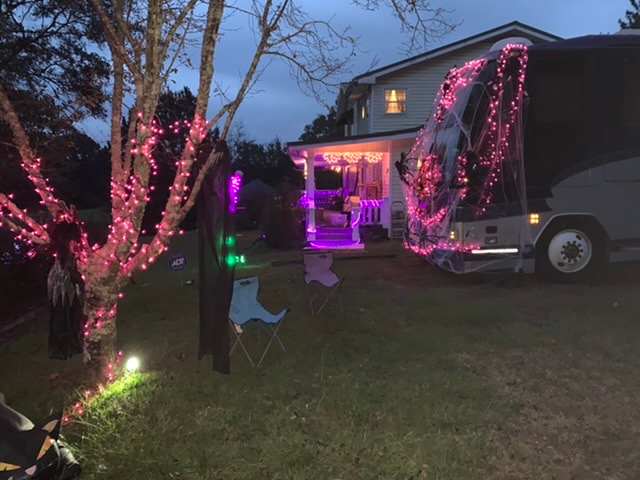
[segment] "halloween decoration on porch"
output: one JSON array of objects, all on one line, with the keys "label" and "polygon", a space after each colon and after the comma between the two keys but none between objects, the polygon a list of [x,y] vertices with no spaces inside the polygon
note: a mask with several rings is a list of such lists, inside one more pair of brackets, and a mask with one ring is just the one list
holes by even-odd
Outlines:
[{"label": "halloween decoration on porch", "polygon": [[26,480],[30,479],[47,480],[69,480],[78,479],[80,472],[80,467],[69,450],[59,441],[61,422],[61,416],[54,416],[50,418],[41,426],[34,425],[28,418],[6,405],[2,394],[0,394],[0,480]]},{"label": "halloween decoration on porch", "polygon": [[230,374],[229,350],[230,349],[229,312],[233,291],[234,273],[236,264],[242,261],[242,257],[236,254],[236,240],[233,216],[237,210],[238,193],[242,182],[242,173],[231,174],[231,160],[225,141],[219,141],[216,146],[216,153],[220,154],[218,162],[209,172],[205,178],[198,200],[199,252],[199,296],[200,334],[198,355],[200,359],[210,353],[213,357],[213,369],[219,373]]},{"label": "halloween decoration on porch", "polygon": [[[437,97],[433,115],[420,132],[410,153],[395,165],[404,183],[408,216],[405,237],[406,247],[437,265],[446,266],[452,271],[461,271],[461,257],[479,247],[460,242],[451,226],[454,216],[463,209],[476,220],[484,218],[496,203],[509,204],[518,211],[527,212],[527,203],[524,188],[524,166],[522,142],[522,127],[528,52],[526,45],[508,44],[501,50],[453,69],[448,73]],[[521,242],[525,242],[524,227]]]},{"label": "halloween decoration on porch", "polygon": [[49,349],[49,357],[64,360],[83,352],[83,332],[85,320],[83,309],[84,297],[84,283],[80,274],[77,269],[75,251],[81,237],[80,227],[74,218],[66,216],[60,216],[53,225],[50,235],[54,259],[54,263],[50,270],[47,283],[50,314]]}]

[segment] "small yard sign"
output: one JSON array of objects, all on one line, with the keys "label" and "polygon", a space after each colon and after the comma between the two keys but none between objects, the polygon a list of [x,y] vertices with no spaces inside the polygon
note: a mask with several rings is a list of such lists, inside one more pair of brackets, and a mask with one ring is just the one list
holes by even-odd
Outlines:
[{"label": "small yard sign", "polygon": [[185,269],[187,263],[186,258],[184,255],[180,254],[174,256],[170,258],[169,265],[172,271],[181,271]]}]

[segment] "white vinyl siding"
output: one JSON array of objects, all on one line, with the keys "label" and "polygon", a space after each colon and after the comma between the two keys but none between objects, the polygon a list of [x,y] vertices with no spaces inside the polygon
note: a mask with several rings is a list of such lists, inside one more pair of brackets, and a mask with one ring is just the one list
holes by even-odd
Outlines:
[{"label": "white vinyl siding", "polygon": [[400,178],[399,174],[396,167],[396,162],[400,160],[403,153],[407,154],[413,146],[414,140],[412,139],[391,142],[389,167],[390,179],[390,197],[391,203],[399,202],[406,206],[405,197],[403,187],[403,183]]},{"label": "white vinyl siding", "polygon": [[383,160],[382,165],[383,185],[382,198],[390,198],[390,182],[391,178],[390,163],[390,154],[388,151],[384,156]]},{"label": "white vinyl siding", "polygon": [[[369,127],[370,121],[370,117],[369,106],[367,102],[368,97],[364,96],[354,104],[354,112],[355,116],[354,123],[355,127],[353,131],[353,135],[361,135],[370,133]],[[366,111],[366,117],[362,119],[363,107]]]},{"label": "white vinyl siding", "polygon": [[[469,60],[479,57],[488,51],[492,43],[480,43],[396,72],[377,79],[376,84],[372,86],[371,133],[399,130],[422,125],[431,113],[438,90],[447,72],[454,66],[460,66]],[[399,89],[407,91],[406,112],[399,114],[386,114],[385,90]]]}]

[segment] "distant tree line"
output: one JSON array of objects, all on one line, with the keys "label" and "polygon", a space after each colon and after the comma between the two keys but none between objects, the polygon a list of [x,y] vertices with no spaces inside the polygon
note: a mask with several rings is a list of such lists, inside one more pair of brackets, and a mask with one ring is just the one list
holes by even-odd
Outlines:
[{"label": "distant tree line", "polygon": [[296,168],[288,153],[286,144],[284,144],[277,138],[265,144],[260,144],[246,135],[242,127],[238,127],[230,137],[229,144],[233,159],[233,167],[243,172],[245,184],[257,179],[277,189],[284,182],[291,184],[299,188],[303,186],[303,178],[302,171]]},{"label": "distant tree line", "polygon": [[629,10],[626,11],[624,18],[619,20],[620,28],[640,28],[640,0],[629,0],[631,6]]}]

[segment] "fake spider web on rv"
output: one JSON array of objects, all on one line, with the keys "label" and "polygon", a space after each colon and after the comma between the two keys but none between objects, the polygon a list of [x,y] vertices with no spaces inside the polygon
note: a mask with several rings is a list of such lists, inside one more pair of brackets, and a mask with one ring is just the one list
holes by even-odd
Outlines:
[{"label": "fake spider web on rv", "polygon": [[[528,56],[526,45],[509,44],[499,51],[450,70],[440,88],[434,107],[434,113],[419,133],[411,152],[397,165],[403,181],[408,214],[404,245],[417,254],[424,256],[432,262],[456,272],[464,272],[463,256],[482,246],[465,242],[451,233],[451,225],[460,211],[465,211],[466,220],[480,220],[503,215],[508,211],[526,218],[527,211],[523,156],[523,105]],[[528,231],[523,220],[520,238],[521,247],[531,242],[527,239]]]}]

